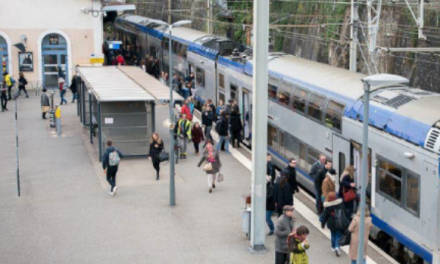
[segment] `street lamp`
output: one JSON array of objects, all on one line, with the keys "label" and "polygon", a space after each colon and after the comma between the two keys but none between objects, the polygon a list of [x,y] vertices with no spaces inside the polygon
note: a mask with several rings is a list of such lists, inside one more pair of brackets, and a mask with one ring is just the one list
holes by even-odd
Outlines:
[{"label": "street lamp", "polygon": [[[174,110],[173,109],[174,104],[172,82],[172,29],[193,23],[189,20],[184,20],[178,21],[172,24],[167,23],[159,20],[153,20],[153,23],[159,24],[167,27],[169,32],[169,50],[168,54],[169,62],[169,82],[170,96],[169,109],[170,123],[175,124]],[[175,206],[175,177],[174,146],[174,126],[170,126],[170,134],[171,138],[170,149],[170,206]]]},{"label": "street lamp", "polygon": [[363,78],[362,81],[364,85],[364,104],[363,127],[362,159],[362,163],[361,192],[360,217],[360,229],[358,250],[357,263],[363,263],[364,257],[364,246],[365,226],[365,219],[366,197],[367,182],[368,150],[368,138],[369,116],[369,104],[370,88],[385,85],[391,86],[396,85],[409,83],[409,80],[403,77],[395,75],[389,74],[378,74]]}]

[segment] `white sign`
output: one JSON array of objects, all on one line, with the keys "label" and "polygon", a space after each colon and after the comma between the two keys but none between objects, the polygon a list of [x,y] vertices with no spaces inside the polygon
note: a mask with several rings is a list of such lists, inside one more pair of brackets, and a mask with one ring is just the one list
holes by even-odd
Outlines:
[{"label": "white sign", "polygon": [[105,118],[105,124],[113,124],[114,122],[113,118]]}]

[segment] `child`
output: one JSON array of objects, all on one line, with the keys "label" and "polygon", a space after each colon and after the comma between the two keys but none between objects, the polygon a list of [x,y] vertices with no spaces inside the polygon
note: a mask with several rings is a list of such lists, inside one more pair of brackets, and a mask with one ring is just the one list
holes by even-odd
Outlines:
[{"label": "child", "polygon": [[288,240],[288,248],[290,253],[289,264],[309,264],[308,255],[306,254],[306,250],[309,249],[310,245],[307,239],[309,232],[308,228],[304,226],[301,226],[295,230],[289,235]]}]

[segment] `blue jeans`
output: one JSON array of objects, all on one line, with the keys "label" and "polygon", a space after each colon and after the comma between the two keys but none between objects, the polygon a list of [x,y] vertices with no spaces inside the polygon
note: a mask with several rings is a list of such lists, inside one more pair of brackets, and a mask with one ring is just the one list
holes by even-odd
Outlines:
[{"label": "blue jeans", "polygon": [[[353,264],[357,264],[357,261],[356,260],[352,260],[351,263]],[[364,264],[366,264],[366,259],[364,259]]]},{"label": "blue jeans", "polygon": [[274,230],[274,224],[271,218],[271,217],[273,213],[273,211],[266,211],[266,222],[271,232],[275,231]]},{"label": "blue jeans", "polygon": [[219,136],[219,142],[218,142],[216,147],[216,151],[219,151],[221,146],[224,141],[225,143],[225,147],[226,153],[229,153],[229,143],[228,136]]},{"label": "blue jeans", "polygon": [[64,97],[66,93],[66,92],[67,91],[64,90],[60,91],[61,104],[62,103],[64,102],[67,103],[67,101]]},{"label": "blue jeans", "polygon": [[78,99],[78,97],[77,93],[72,93],[72,102],[73,102]]},{"label": "blue jeans", "polygon": [[341,236],[342,235],[340,230],[333,230],[335,231],[331,231],[331,247],[334,249],[338,249],[340,248],[339,244],[339,240]]}]

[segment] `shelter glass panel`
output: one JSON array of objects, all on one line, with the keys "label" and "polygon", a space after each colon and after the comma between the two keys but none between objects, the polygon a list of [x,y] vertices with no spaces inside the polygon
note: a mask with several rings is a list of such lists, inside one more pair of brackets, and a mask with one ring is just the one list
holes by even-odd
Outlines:
[{"label": "shelter glass panel", "polygon": [[268,87],[268,94],[269,100],[273,100],[276,101],[277,99],[277,93],[279,81],[273,78],[269,78]]},{"label": "shelter glass panel", "polygon": [[305,113],[307,99],[309,95],[309,92],[300,88],[295,88],[293,95],[292,104],[292,108],[297,111],[304,113]]},{"label": "shelter glass panel", "polygon": [[328,104],[326,109],[325,120],[325,125],[330,128],[332,128],[338,131],[342,131],[341,130],[342,117],[345,106],[344,105],[331,100],[330,100]]},{"label": "shelter glass panel", "polygon": [[278,97],[278,102],[283,105],[288,106],[290,105],[290,98],[293,90],[293,86],[290,84],[286,83],[282,83],[279,90]]},{"label": "shelter glass panel", "polygon": [[321,121],[322,119],[322,114],[325,103],[325,97],[316,94],[312,94],[310,97],[310,98],[308,106],[308,115],[314,119]]},{"label": "shelter glass panel", "polygon": [[392,200],[401,205],[402,176],[402,169],[396,166],[392,163],[386,160],[381,157],[378,157],[379,164],[378,165],[378,186],[379,192],[383,194]]}]

